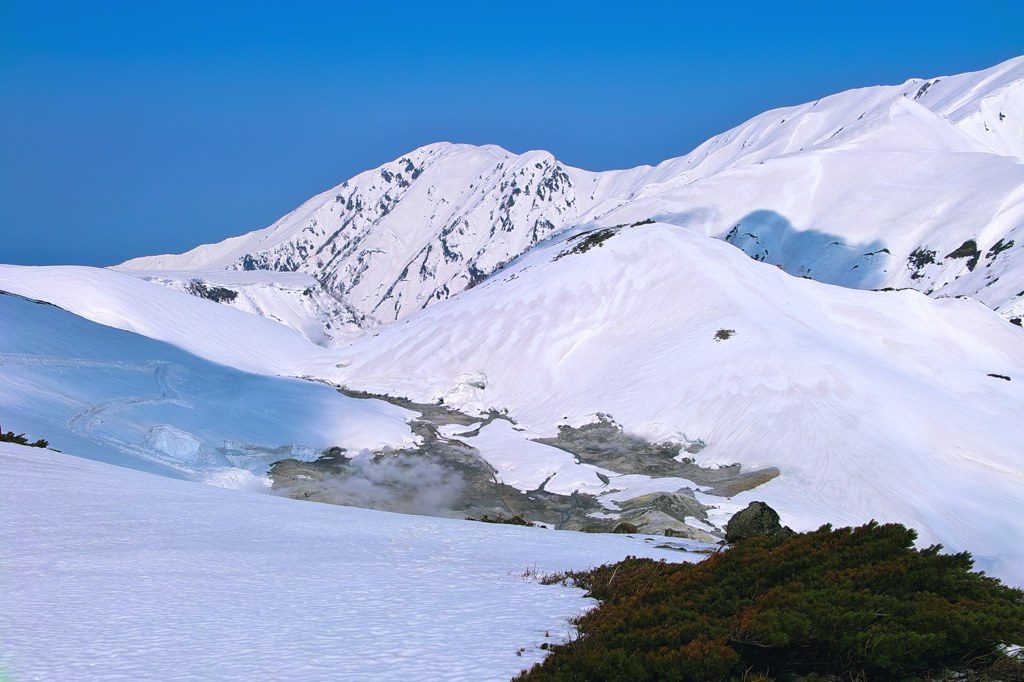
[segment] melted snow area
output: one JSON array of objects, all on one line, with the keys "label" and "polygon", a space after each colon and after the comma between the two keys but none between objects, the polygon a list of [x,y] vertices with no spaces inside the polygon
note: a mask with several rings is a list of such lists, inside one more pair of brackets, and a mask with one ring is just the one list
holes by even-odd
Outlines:
[{"label": "melted snow area", "polygon": [[302,680],[506,680],[543,657],[539,644],[559,642],[570,636],[567,621],[592,605],[581,590],[539,585],[528,573],[581,569],[631,555],[693,561],[697,555],[658,549],[641,538],[556,531],[402,515],[303,502],[176,481],[40,449],[0,443],[0,544],[3,548],[0,621],[0,677],[22,680],[192,680],[203,679]]}]

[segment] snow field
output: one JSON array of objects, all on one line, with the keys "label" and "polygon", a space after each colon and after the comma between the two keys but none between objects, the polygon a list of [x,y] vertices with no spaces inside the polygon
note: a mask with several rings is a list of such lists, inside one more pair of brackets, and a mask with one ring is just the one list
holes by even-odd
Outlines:
[{"label": "snow field", "polygon": [[296,331],[282,324],[111,270],[78,266],[33,267],[0,265],[0,289],[32,299],[46,301],[94,322],[166,342],[204,359],[248,372],[277,375],[297,375],[302,362],[328,351],[311,343]]},{"label": "snow field", "polygon": [[580,590],[538,585],[532,574],[585,568],[634,555],[694,561],[699,555],[659,549],[640,538],[555,531],[402,515],[302,502],[178,481],[39,449],[0,443],[0,600],[0,671],[19,680],[184,680],[209,679],[366,680],[505,680],[544,656],[538,645],[569,637],[567,620],[591,606]]}]

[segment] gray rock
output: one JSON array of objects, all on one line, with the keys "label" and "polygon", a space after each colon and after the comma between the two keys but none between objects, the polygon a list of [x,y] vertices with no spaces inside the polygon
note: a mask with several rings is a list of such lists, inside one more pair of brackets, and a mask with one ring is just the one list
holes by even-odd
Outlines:
[{"label": "gray rock", "polygon": [[791,528],[781,526],[779,514],[764,502],[756,501],[750,503],[746,508],[737,513],[731,518],[726,526],[726,542],[733,543],[753,537],[788,537],[794,534]]}]

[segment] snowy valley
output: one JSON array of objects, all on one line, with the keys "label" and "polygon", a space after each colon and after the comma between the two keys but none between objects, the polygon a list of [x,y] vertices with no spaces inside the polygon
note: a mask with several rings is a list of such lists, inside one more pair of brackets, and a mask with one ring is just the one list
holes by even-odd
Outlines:
[{"label": "snowy valley", "polygon": [[[427,145],[321,193],[265,229],[175,255],[141,257],[112,268],[0,266],[0,426],[47,440],[60,453],[6,444],[0,450],[7,607],[1,610],[0,676],[162,679],[263,675],[312,680],[339,669],[351,679],[506,679],[543,656],[540,643],[569,636],[567,619],[588,607],[581,591],[538,585],[537,574],[610,562],[631,554],[694,562],[716,547],[728,518],[754,500],[767,501],[794,530],[892,520],[919,529],[921,544],[972,552],[979,568],[1013,585],[1024,585],[1024,244],[1024,57],[984,71],[844,92],[807,104],[770,111],[657,166],[597,173],[571,168],[547,153],[444,143]],[[203,637],[184,632],[212,602],[220,616]],[[547,529],[476,523],[465,518],[520,517]],[[103,625],[86,640],[79,633],[85,622]]]}]

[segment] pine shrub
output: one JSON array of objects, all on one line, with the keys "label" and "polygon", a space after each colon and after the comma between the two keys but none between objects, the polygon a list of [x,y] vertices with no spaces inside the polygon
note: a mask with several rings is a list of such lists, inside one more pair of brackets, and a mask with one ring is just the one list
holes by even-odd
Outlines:
[{"label": "pine shrub", "polygon": [[984,680],[984,671],[1010,665],[1012,680],[1022,667],[1005,654],[1004,644],[1024,644],[1024,593],[974,570],[969,553],[943,554],[939,545],[915,551],[916,532],[900,525],[871,523],[860,527],[833,530],[830,526],[788,538],[750,538],[697,564],[673,564],[632,557],[573,577],[603,604],[578,619],[579,638],[553,649],[553,653],[518,680],[788,680],[820,676],[847,679],[942,679],[956,674]]},{"label": "pine shrub", "polygon": [[49,442],[44,439],[40,439],[33,442],[30,442],[24,433],[16,434],[12,431],[4,432],[0,428],[0,442],[9,442],[32,447],[48,448]]}]

